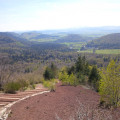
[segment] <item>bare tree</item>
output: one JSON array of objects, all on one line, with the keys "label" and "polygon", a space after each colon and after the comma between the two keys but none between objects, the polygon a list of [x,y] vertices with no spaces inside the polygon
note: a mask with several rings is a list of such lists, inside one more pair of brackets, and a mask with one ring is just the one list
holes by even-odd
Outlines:
[{"label": "bare tree", "polygon": [[0,90],[4,90],[3,89],[4,84],[8,82],[10,78],[10,77],[12,74],[13,73],[11,67],[8,63],[9,63],[9,61],[8,57],[4,57],[0,58]]}]

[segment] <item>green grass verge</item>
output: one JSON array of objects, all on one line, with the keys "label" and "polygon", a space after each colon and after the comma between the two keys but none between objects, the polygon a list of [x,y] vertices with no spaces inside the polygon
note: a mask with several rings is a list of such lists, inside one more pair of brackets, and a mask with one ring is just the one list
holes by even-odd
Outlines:
[{"label": "green grass verge", "polygon": [[[96,50],[95,53],[98,54],[120,54],[120,49],[106,49],[102,50]],[[81,53],[93,53],[93,50],[91,48],[90,50],[78,51]]]},{"label": "green grass verge", "polygon": [[67,45],[68,47],[72,47],[72,49],[76,49],[80,50],[82,46],[86,44],[87,43],[81,42],[63,42],[65,43],[61,43]]}]

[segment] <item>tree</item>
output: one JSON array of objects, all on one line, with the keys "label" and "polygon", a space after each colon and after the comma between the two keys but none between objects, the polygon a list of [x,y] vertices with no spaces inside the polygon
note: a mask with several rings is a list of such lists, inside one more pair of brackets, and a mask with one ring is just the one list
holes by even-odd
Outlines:
[{"label": "tree", "polygon": [[53,73],[49,67],[47,67],[43,75],[45,79],[49,80],[53,78],[54,78],[54,77]]},{"label": "tree", "polygon": [[3,90],[3,86],[7,83],[9,82],[7,81],[9,81],[11,76],[13,73],[12,68],[13,70],[13,66],[10,66],[9,63],[9,59],[7,57],[3,58],[5,57],[1,58],[0,59],[0,90]]},{"label": "tree", "polygon": [[70,66],[72,67],[68,68],[67,69],[69,75],[73,73],[74,75],[75,71],[75,66]]},{"label": "tree", "polygon": [[57,74],[58,70],[56,65],[53,63],[51,63],[51,67],[50,65],[51,70],[53,73],[53,77],[55,78]]},{"label": "tree", "polygon": [[77,73],[85,75],[89,75],[89,65],[87,61],[86,60],[85,56],[81,57],[82,56],[79,56],[75,64],[76,72]]},{"label": "tree", "polygon": [[49,80],[55,78],[55,77],[57,73],[57,68],[53,63],[49,66],[51,67],[46,67],[45,71],[43,75],[45,79]]},{"label": "tree", "polygon": [[99,83],[100,77],[100,75],[99,74],[96,66],[93,66],[93,67],[90,73],[89,78],[89,83],[92,84],[95,89],[98,90]]},{"label": "tree", "polygon": [[101,75],[100,85],[99,89],[101,97],[101,101],[103,102],[103,100],[106,104],[106,105],[110,104],[108,105],[117,107],[119,105],[120,101],[120,63],[118,64],[117,65],[113,59],[109,64],[107,68],[108,69],[104,69],[102,70],[100,75]]},{"label": "tree", "polygon": [[83,65],[83,59],[80,57],[78,57],[78,59],[75,64],[76,68],[76,72],[78,72],[82,73],[84,68],[83,69],[84,65],[83,67],[84,63]]}]

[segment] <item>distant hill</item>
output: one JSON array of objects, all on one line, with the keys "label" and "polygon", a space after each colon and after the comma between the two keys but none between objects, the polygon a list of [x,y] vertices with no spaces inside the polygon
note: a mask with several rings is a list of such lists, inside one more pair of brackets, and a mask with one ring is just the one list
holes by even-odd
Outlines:
[{"label": "distant hill", "polygon": [[56,35],[44,34],[37,32],[24,32],[26,33],[22,33],[21,36],[21,37],[26,39],[30,41],[36,41],[43,42],[50,41],[54,41],[58,39],[59,37],[60,39],[59,35]]},{"label": "distant hill", "polygon": [[10,37],[0,36],[0,44],[4,44],[16,42],[16,40]]},{"label": "distant hill", "polygon": [[69,42],[85,42],[89,41],[93,39],[92,37],[87,37],[83,36],[85,37],[78,35],[80,34],[70,34],[57,40],[56,42],[60,43]]},{"label": "distant hill", "polygon": [[40,33],[34,32],[25,32],[21,34],[21,37],[26,39],[29,40],[39,35],[40,35]]},{"label": "distant hill", "polygon": [[0,46],[3,47],[10,47],[11,46],[16,47],[20,47],[28,44],[27,40],[24,39],[19,36],[21,35],[11,32],[0,32]]},{"label": "distant hill", "polygon": [[[0,45],[3,44],[8,44],[17,42],[18,41],[14,38],[16,38],[16,34],[5,32],[0,32]],[[15,35],[15,36],[14,37],[14,35]]]},{"label": "distant hill", "polygon": [[112,33],[114,34],[109,34],[101,37],[90,42],[85,46],[89,47],[93,47],[101,49],[120,49],[120,33]]}]

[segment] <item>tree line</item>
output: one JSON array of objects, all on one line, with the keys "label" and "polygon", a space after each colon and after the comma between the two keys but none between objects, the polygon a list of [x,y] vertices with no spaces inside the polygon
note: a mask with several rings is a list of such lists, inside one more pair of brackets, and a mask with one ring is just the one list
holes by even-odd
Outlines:
[{"label": "tree line", "polygon": [[116,61],[112,60],[110,61],[108,66],[104,68],[104,67],[98,69],[97,66],[93,65],[90,65],[86,60],[85,56],[81,57],[82,56],[79,56],[74,65],[70,67],[64,67],[58,71],[57,67],[52,63],[48,68],[47,66],[44,73],[44,77],[46,81],[47,80],[58,78],[61,82],[63,86],[64,85],[76,86],[81,84],[88,85],[93,89],[98,92],[101,96],[100,102],[100,106],[103,106],[108,108],[112,106],[117,107],[120,105],[120,63]]}]

